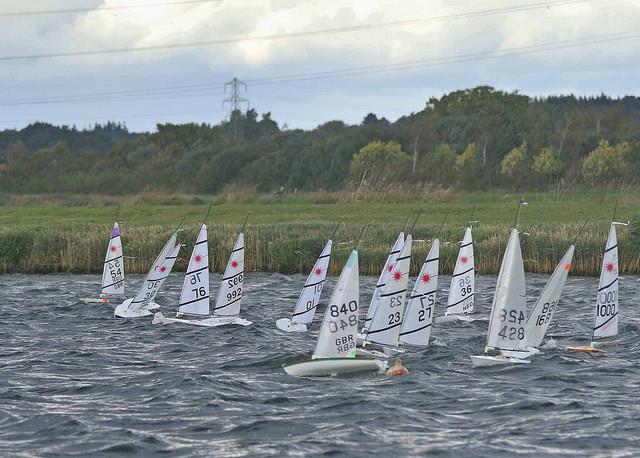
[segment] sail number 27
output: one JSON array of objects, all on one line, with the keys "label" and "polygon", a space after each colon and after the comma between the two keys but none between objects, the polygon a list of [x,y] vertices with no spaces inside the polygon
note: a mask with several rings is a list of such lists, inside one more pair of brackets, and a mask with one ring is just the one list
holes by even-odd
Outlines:
[{"label": "sail number 27", "polygon": [[504,339],[513,340],[523,340],[525,337],[524,327],[520,325],[526,321],[523,311],[501,309],[499,318],[502,324],[501,331],[497,334]]}]

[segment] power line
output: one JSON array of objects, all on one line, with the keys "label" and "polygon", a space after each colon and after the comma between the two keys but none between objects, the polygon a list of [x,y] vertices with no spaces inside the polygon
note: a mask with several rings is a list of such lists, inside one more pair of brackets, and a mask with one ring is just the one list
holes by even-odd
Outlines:
[{"label": "power line", "polygon": [[218,3],[223,0],[185,0],[183,1],[170,1],[133,5],[122,5],[106,6],[91,8],[76,8],[68,9],[46,10],[23,11],[15,12],[0,12],[0,17],[8,17],[31,16],[40,15],[63,14],[70,14],[88,12],[96,12],[133,9],[166,6],[176,6],[206,3]]},{"label": "power line", "polygon": [[443,16],[438,16],[362,25],[325,29],[319,30],[266,35],[250,37],[241,37],[170,44],[82,51],[74,51],[36,54],[0,56],[0,62],[52,58],[75,57],[83,56],[116,54],[190,48],[256,41],[264,41],[318,36],[365,31],[376,29],[411,25],[428,22],[436,22],[465,19],[518,12],[584,3],[591,3],[598,0],[558,0],[554,1],[538,2],[524,5],[489,9]]},{"label": "power line", "polygon": [[[320,72],[292,74],[250,79],[245,80],[247,84],[256,85],[265,85],[343,77],[357,76],[363,74],[372,74],[423,67],[430,67],[496,58],[516,56],[606,43],[625,40],[640,38],[640,32],[626,32],[582,39],[569,40],[562,42],[550,43],[510,48],[492,52],[484,52],[461,54],[447,57],[423,59],[387,64],[356,67]],[[197,93],[222,87],[220,83],[200,83],[191,85],[171,86],[140,91],[125,91],[94,93],[41,99],[31,99],[0,101],[0,106],[31,105],[80,101],[91,98],[101,98],[115,96],[123,96],[130,100],[136,96],[150,97],[184,93]]]},{"label": "power line", "polygon": [[273,84],[330,78],[355,76],[363,74],[378,73],[424,67],[429,67],[450,64],[454,64],[487,59],[523,55],[584,46],[640,38],[640,32],[627,32],[583,39],[568,40],[561,42],[510,48],[493,52],[472,53],[440,58],[424,59],[391,64],[385,64],[350,68],[341,70],[260,78],[247,80],[247,84],[258,85]]}]

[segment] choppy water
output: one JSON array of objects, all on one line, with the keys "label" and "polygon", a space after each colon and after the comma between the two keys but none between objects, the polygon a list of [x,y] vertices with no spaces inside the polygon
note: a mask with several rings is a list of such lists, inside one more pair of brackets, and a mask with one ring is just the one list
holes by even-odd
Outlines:
[{"label": "choppy water", "polygon": [[[411,371],[408,377],[393,379],[373,374],[341,378],[303,379],[286,376],[280,364],[312,353],[319,323],[311,334],[285,334],[275,329],[274,320],[288,314],[305,279],[301,276],[247,274],[243,314],[256,323],[252,327],[204,328],[150,325],[150,319],[127,321],[113,318],[111,305],[80,303],[79,298],[93,296],[100,279],[96,276],[0,276],[0,456],[140,455],[240,457],[245,456],[516,456],[640,456],[640,328],[636,300],[640,292],[640,279],[628,277],[621,283],[620,345],[610,348],[607,358],[573,357],[558,349],[546,351],[527,366],[473,370],[467,357],[483,350],[487,320],[434,327],[435,344],[424,351],[404,356],[403,361]],[[559,347],[584,342],[589,335],[596,279],[571,278],[549,334],[557,337]],[[482,276],[478,280],[478,316],[487,318],[496,279]],[[178,299],[181,277],[172,274],[158,300],[166,314],[171,314]],[[542,287],[546,277],[530,275],[529,291],[533,296]],[[375,279],[365,278],[361,281],[363,303],[367,303]],[[139,276],[129,279],[130,292],[142,282]]]}]

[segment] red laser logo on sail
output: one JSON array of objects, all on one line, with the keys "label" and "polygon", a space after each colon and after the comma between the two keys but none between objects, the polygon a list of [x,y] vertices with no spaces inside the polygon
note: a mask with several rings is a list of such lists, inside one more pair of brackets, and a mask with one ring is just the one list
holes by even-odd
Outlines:
[{"label": "red laser logo on sail", "polygon": [[395,271],[393,275],[393,279],[396,281],[400,281],[402,275],[400,271]]},{"label": "red laser logo on sail", "polygon": [[614,264],[610,262],[606,266],[606,270],[611,273],[612,272],[613,272],[615,268]]},{"label": "red laser logo on sail", "polygon": [[197,255],[194,257],[194,261],[197,263],[200,263],[202,261],[202,257],[201,255]]},{"label": "red laser logo on sail", "polygon": [[314,272],[316,276],[321,276],[322,272],[323,272],[321,268],[316,268],[315,272]]},{"label": "red laser logo on sail", "polygon": [[468,262],[468,258],[467,256],[463,256],[460,258],[460,262],[463,264],[466,264]]},{"label": "red laser logo on sail", "polygon": [[431,276],[428,274],[424,274],[422,277],[422,282],[426,284],[428,284],[431,280]]},{"label": "red laser logo on sail", "polygon": [[233,260],[230,265],[233,269],[237,268],[239,264],[238,261],[234,260]]}]

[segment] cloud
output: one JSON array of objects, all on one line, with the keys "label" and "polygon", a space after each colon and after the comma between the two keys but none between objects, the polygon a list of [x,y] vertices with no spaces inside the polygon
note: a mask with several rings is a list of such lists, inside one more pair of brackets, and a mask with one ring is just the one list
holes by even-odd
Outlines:
[{"label": "cloud", "polygon": [[[227,0],[209,3],[90,12],[79,14],[0,18],[1,56],[80,50],[110,49],[185,43],[234,37],[259,37],[422,18],[458,15],[458,19],[431,21],[345,33],[240,42],[232,44],[142,52],[0,63],[11,81],[0,99],[95,91],[99,89],[126,89],[208,81],[222,83],[235,74],[242,79],[338,70],[352,67],[393,64],[424,59],[438,59],[475,53],[488,53],[636,30],[640,11],[640,0],[592,0],[539,9],[474,17],[466,13],[481,10],[507,8],[529,4],[500,0],[481,2],[426,0],[406,0],[398,3],[385,0]],[[327,113],[342,104],[344,116],[356,121],[369,103],[371,110],[391,116],[422,108],[426,96],[477,84],[488,84],[538,93],[553,93],[570,90],[592,93],[610,90],[634,90],[639,55],[637,39],[502,58],[437,65],[426,65],[400,71],[362,74],[355,78],[296,83],[281,92],[274,87],[250,87],[250,92],[266,109],[284,107],[282,111],[300,119],[310,117],[305,101],[313,100],[318,113]],[[105,107],[126,113],[126,102],[96,103],[93,107],[63,106],[56,112],[88,113]],[[197,105],[197,96],[164,100],[165,112],[178,103],[185,112]],[[139,4],[157,4],[158,0],[94,0],[94,7]],[[6,117],[47,115],[55,110],[42,107],[14,109]],[[149,98],[136,103],[156,110],[162,104]],[[47,8],[69,8],[67,1],[47,1]]]}]

